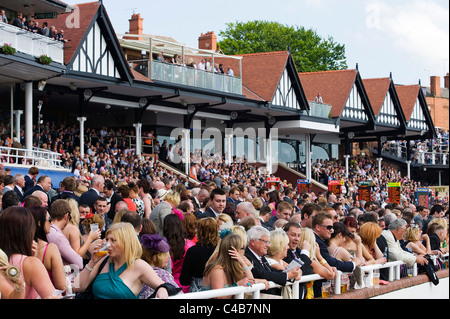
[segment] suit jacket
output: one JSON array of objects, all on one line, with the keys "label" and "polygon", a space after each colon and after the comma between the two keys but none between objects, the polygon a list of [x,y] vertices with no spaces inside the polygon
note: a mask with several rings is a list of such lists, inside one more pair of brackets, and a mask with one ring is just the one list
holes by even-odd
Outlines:
[{"label": "suit jacket", "polygon": [[23,191],[22,191],[16,186],[15,185],[14,190],[19,196],[20,200],[20,202],[22,202],[24,198],[24,194]]},{"label": "suit jacket", "polygon": [[214,218],[216,217],[216,215],[212,209],[210,207],[209,209],[205,211],[205,212],[198,215],[199,220],[201,218],[211,217]]},{"label": "suit jacket", "polygon": [[400,243],[394,236],[392,232],[389,230],[383,230],[382,232],[382,236],[384,236],[386,240],[389,250],[388,257],[388,261],[394,261],[401,260],[411,266],[414,265],[414,264],[416,260],[415,256],[411,253],[406,251],[401,248]]},{"label": "suit jacket", "polygon": [[[430,246],[431,250],[437,250],[441,251],[440,247],[441,245],[440,239],[437,234],[433,233],[434,234],[429,235],[430,241]],[[424,245],[426,246],[425,242]]]},{"label": "suit jacket", "polygon": [[[301,268],[302,272],[302,276],[305,275],[309,275],[314,273],[311,265],[311,261],[309,257],[306,255],[301,253],[301,249],[297,247],[294,253],[291,249],[288,249],[287,254],[287,255],[283,260],[288,264],[295,258],[299,259],[304,262],[304,264]],[[299,288],[303,290],[301,297],[301,298],[305,298],[306,294],[306,283],[301,283]],[[321,287],[321,283],[317,283],[316,285],[317,287]],[[317,288],[317,291],[321,290],[321,288]],[[316,279],[315,283],[318,282]],[[315,294],[316,296],[316,292],[315,290]]]},{"label": "suit jacket", "polygon": [[52,202],[58,199],[65,199],[69,198],[73,199],[77,201],[78,204],[80,197],[73,193],[74,192],[64,191],[66,192],[62,192],[53,198]]},{"label": "suit jacket", "polygon": [[22,190],[24,191],[22,192],[26,192],[29,189],[35,186],[35,180],[34,182],[28,174],[27,173],[24,177],[25,181],[25,184]]},{"label": "suit jacket", "polygon": [[80,197],[79,201],[79,205],[86,204],[94,211],[94,205],[97,198],[99,196],[96,190],[92,188],[88,190],[89,191],[83,193]]},{"label": "suit jacket", "polygon": [[[389,248],[385,237],[381,235],[376,239],[376,243],[380,250],[386,258],[388,261],[389,252]],[[384,269],[380,269],[380,279],[387,281],[389,280],[389,269],[387,268],[382,268]]]},{"label": "suit jacket", "polygon": [[[277,269],[270,267],[267,261],[264,256],[261,258],[262,264],[257,258],[251,250],[247,247],[245,251],[245,255],[248,259],[253,264],[252,273],[254,278],[265,279],[269,281],[272,281],[277,284],[284,286],[287,281],[287,274]],[[274,294],[281,294],[281,289],[270,289],[264,292]]]},{"label": "suit jacket", "polygon": [[318,243],[320,249],[320,253],[322,257],[326,260],[331,267],[335,267],[339,270],[343,272],[352,272],[354,269],[354,263],[350,261],[342,261],[335,258],[330,255],[328,251],[327,247],[324,241],[315,233],[316,238],[316,242]]}]

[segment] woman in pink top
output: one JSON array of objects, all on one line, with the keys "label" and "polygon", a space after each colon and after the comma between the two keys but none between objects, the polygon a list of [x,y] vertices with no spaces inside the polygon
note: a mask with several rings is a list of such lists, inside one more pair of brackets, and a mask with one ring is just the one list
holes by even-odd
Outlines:
[{"label": "woman in pink top", "polygon": [[187,250],[196,244],[193,241],[186,238],[182,225],[181,219],[177,214],[171,213],[164,218],[163,233],[169,243],[171,260],[172,275],[174,279],[178,286],[182,288],[183,292],[188,293],[189,291],[189,286],[184,286],[180,284],[179,279],[185,256]]},{"label": "woman in pink top", "polygon": [[35,233],[35,224],[34,219],[30,211],[26,208],[14,206],[6,209],[0,214],[0,247],[6,254],[9,258],[9,263],[18,267],[25,283],[25,299],[47,298],[52,296],[55,290],[44,265],[39,259],[33,256],[33,240]]}]

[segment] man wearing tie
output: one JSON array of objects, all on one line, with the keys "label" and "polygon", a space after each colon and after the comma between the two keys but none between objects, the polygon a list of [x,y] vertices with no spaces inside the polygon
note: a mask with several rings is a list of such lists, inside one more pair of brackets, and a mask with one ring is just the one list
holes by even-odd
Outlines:
[{"label": "man wearing tie", "polygon": [[[252,271],[254,278],[266,279],[280,285],[285,286],[287,281],[296,279],[302,273],[298,266],[287,273],[270,267],[265,257],[263,256],[267,255],[267,251],[270,245],[270,232],[262,226],[254,226],[247,231],[249,243],[247,249],[246,247],[245,255],[253,264]],[[263,292],[274,294],[280,295],[281,293],[280,289],[273,288]]]}]

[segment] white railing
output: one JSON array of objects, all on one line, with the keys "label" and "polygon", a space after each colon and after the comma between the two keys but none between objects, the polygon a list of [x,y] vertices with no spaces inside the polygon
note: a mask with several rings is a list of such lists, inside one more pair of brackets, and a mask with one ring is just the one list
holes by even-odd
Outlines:
[{"label": "white railing", "polygon": [[64,46],[63,42],[38,34],[4,23],[0,23],[0,44],[2,47],[5,42],[15,48],[17,52],[21,52],[35,57],[39,57],[42,55],[46,55],[56,62],[63,64],[64,62]]},{"label": "white railing", "polygon": [[308,101],[310,110],[309,111],[309,115],[312,116],[323,118],[329,118],[332,107],[330,104]]},{"label": "white railing", "polygon": [[[196,292],[181,294],[169,297],[171,299],[208,299],[229,296],[234,296],[235,299],[244,299],[244,294],[251,294],[253,299],[260,299],[260,295],[261,291],[266,289],[264,283],[259,283],[248,287],[240,286]],[[401,276],[400,269],[402,265],[408,265],[401,261],[395,261],[382,264],[377,264],[365,266],[362,266],[361,269],[364,273],[364,278],[362,287],[358,287],[358,289],[366,287],[373,287],[373,274],[375,270],[388,268],[389,272],[388,281],[400,280]],[[293,299],[300,299],[300,291],[299,287],[300,283],[305,283],[318,280],[325,280],[324,278],[316,274],[302,276],[299,281],[291,282],[287,282],[285,286],[292,286],[292,295]],[[334,294],[341,294],[341,276],[349,273],[344,273],[338,270],[338,274],[334,280]],[[411,276],[418,276],[417,263],[412,266],[413,271]],[[273,282],[269,282],[270,288],[281,288],[284,287]],[[444,258],[448,261],[449,254],[447,253]],[[435,259],[436,255],[431,257]]]},{"label": "white railing", "polygon": [[29,165],[52,168],[62,168],[60,156],[60,153],[52,152],[47,150],[34,148],[31,151],[26,149],[9,147],[0,147],[0,161],[4,163],[19,165]]}]

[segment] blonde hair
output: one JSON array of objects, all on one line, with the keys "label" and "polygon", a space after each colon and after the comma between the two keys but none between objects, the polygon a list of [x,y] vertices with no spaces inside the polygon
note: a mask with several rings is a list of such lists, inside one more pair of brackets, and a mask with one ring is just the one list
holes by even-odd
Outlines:
[{"label": "blonde hair", "polygon": [[270,232],[270,246],[268,249],[268,254],[269,256],[273,256],[282,252],[285,247],[289,244],[289,238],[286,233],[283,229],[277,229]]},{"label": "blonde hair", "polygon": [[66,198],[65,201],[69,204],[71,212],[70,211],[71,220],[68,222],[76,226],[79,226],[80,220],[80,216],[78,208],[78,203],[75,199],[71,198]]},{"label": "blonde hair", "polygon": [[406,229],[405,237],[405,241],[409,241],[413,242],[421,240],[420,239],[421,231],[420,229],[416,227],[411,226]]},{"label": "blonde hair", "polygon": [[446,220],[443,218],[434,218],[428,223],[428,227],[430,227],[430,225],[434,224],[438,224],[443,226],[446,231],[448,228],[448,226]]},{"label": "blonde hair", "polygon": [[1,249],[0,250],[0,267],[7,266],[9,265],[9,260],[5,252]]},{"label": "blonde hair", "polygon": [[178,207],[181,200],[180,195],[178,192],[170,191],[165,195],[163,200],[169,202],[172,206],[173,207]]},{"label": "blonde hair", "polygon": [[125,260],[128,268],[134,263],[134,261],[140,258],[142,254],[142,248],[140,243],[137,237],[136,232],[134,228],[130,223],[126,222],[121,222],[112,224],[106,232],[105,237],[106,237],[111,233],[114,237],[118,246],[124,250]]},{"label": "blonde hair", "polygon": [[301,228],[300,240],[299,241],[300,245],[305,241],[309,243],[311,245],[310,254],[310,258],[311,260],[316,259],[317,261],[316,252],[316,239],[314,233],[311,228]]}]

